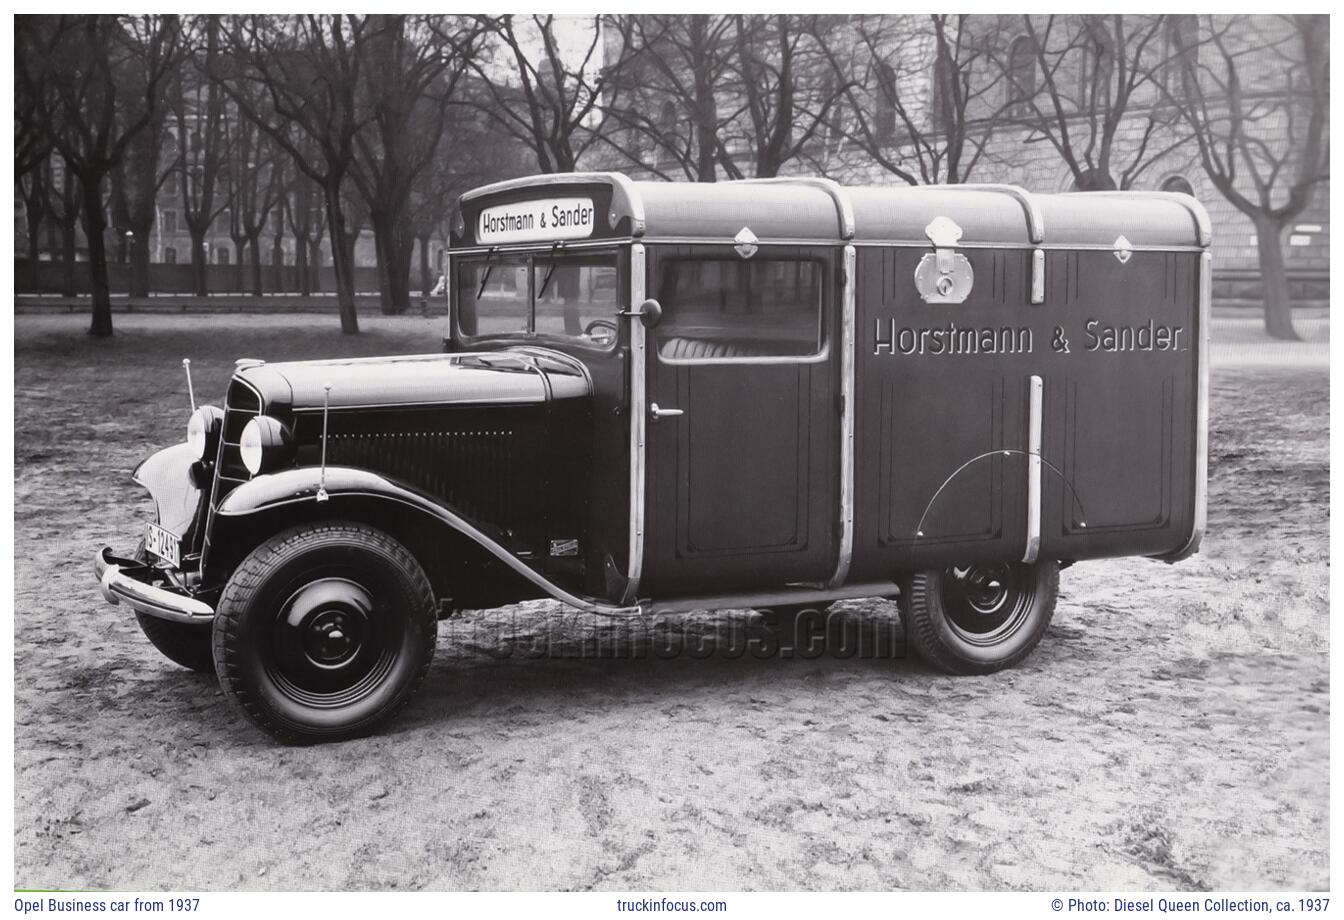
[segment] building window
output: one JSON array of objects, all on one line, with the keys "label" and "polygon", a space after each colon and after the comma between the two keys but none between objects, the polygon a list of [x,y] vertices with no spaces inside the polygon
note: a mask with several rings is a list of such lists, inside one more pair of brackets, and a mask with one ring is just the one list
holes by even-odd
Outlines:
[{"label": "building window", "polygon": [[163,254],[163,260],[165,264],[177,264],[177,253],[175,247],[165,247]]},{"label": "building window", "polygon": [[875,122],[876,134],[880,140],[889,140],[895,135],[897,79],[894,67],[881,61],[877,66],[878,85],[877,110]]},{"label": "building window", "polygon": [[1181,176],[1172,176],[1164,181],[1160,186],[1160,190],[1166,192],[1175,192],[1194,196],[1194,191],[1191,183]]},{"label": "building window", "polygon": [[1031,39],[1026,36],[1020,36],[1011,43],[1008,59],[1007,104],[1006,112],[1010,117],[1027,115],[1031,112],[1032,106],[1031,102],[1038,88],[1037,64],[1035,50]]},{"label": "building window", "polygon": [[226,246],[220,245],[215,248],[216,264],[221,265],[230,265],[230,249]]},{"label": "building window", "polygon": [[162,229],[164,233],[177,233],[177,212],[172,210],[165,210],[162,214]]}]

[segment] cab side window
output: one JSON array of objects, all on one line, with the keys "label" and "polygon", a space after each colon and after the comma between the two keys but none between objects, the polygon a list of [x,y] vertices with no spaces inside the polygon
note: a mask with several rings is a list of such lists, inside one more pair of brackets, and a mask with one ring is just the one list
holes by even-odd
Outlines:
[{"label": "cab side window", "polygon": [[660,357],[673,360],[722,359],[765,357],[805,357],[818,355],[822,348],[822,282],[825,267],[818,261],[799,259],[684,258],[667,260],[661,268],[657,297],[665,312],[659,325]]}]

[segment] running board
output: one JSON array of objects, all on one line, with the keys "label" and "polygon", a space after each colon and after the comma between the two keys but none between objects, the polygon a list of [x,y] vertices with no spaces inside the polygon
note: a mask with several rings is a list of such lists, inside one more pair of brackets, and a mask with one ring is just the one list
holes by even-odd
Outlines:
[{"label": "running board", "polygon": [[801,587],[742,593],[670,599],[642,599],[638,606],[643,615],[719,609],[765,608],[785,605],[789,606],[867,597],[890,597],[899,593],[899,587],[893,580],[849,584],[836,588]]}]

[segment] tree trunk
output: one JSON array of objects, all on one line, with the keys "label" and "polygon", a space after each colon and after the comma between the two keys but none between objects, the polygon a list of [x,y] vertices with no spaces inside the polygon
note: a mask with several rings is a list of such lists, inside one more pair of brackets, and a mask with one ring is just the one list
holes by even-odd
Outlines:
[{"label": "tree trunk", "polygon": [[196,297],[207,297],[209,293],[207,259],[205,247],[205,233],[191,230],[191,259],[193,292]]},{"label": "tree trunk", "polygon": [[420,247],[420,278],[421,282],[420,289],[422,298],[427,298],[434,287],[431,283],[429,251],[430,239],[428,235],[418,236]]},{"label": "tree trunk", "polygon": [[131,257],[130,290],[131,296],[144,298],[149,296],[150,256],[150,238],[148,232],[142,235],[138,233],[133,237]]},{"label": "tree trunk", "polygon": [[96,337],[111,337],[113,331],[107,261],[104,236],[105,219],[99,186],[102,177],[94,180],[81,176],[84,226],[89,249],[89,265],[91,277],[91,323],[89,334]]},{"label": "tree trunk", "polygon": [[302,296],[307,296],[311,295],[308,260],[309,244],[307,239],[295,238],[295,261],[294,268],[295,272],[296,286]]},{"label": "tree trunk", "polygon": [[1262,279],[1265,329],[1270,336],[1281,339],[1296,340],[1300,338],[1293,327],[1291,311],[1292,307],[1282,247],[1282,227],[1278,222],[1258,216],[1255,220],[1257,236],[1257,246]]},{"label": "tree trunk", "polygon": [[348,239],[341,203],[341,177],[330,179],[324,189],[338,305],[342,332],[346,334],[358,334],[359,328],[354,299],[353,245]]},{"label": "tree trunk", "polygon": [[282,233],[278,232],[273,236],[272,251],[272,277],[273,293],[279,293],[285,292],[285,283],[284,276],[285,260]]},{"label": "tree trunk", "polygon": [[36,265],[39,260],[40,248],[40,233],[43,216],[34,209],[26,208],[27,228],[28,258],[31,272],[37,270],[31,267]]},{"label": "tree trunk", "polygon": [[307,243],[308,250],[307,273],[304,290],[304,294],[320,293],[322,289],[320,270],[322,263],[321,243],[319,238]]},{"label": "tree trunk", "polygon": [[262,281],[261,248],[260,232],[258,234],[249,238],[248,242],[251,266],[252,295],[259,298],[265,295]]},{"label": "tree trunk", "polygon": [[62,288],[62,293],[66,296],[76,296],[76,286],[74,281],[77,241],[76,232],[78,218],[63,221],[61,225],[63,259],[64,265]]}]

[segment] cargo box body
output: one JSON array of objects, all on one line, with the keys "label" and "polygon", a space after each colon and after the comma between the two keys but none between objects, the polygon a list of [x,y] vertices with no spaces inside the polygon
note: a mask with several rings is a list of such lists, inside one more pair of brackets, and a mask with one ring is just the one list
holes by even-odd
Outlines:
[{"label": "cargo box body", "polygon": [[[703,184],[636,182],[616,174],[590,173],[511,180],[464,195],[451,244],[456,286],[451,349],[550,348],[582,361],[592,381],[593,434],[583,445],[588,514],[560,534],[582,548],[585,593],[611,603],[754,604],[892,593],[908,573],[974,563],[1027,563],[1138,555],[1175,561],[1197,550],[1205,519],[1209,225],[1204,209],[1190,196],[1151,192],[1033,195],[1011,186],[852,187],[806,178]],[[608,259],[619,282],[619,311],[560,295],[575,316],[546,329],[548,265]],[[533,274],[517,273],[513,330],[485,333],[497,265],[526,261]],[[582,227],[560,217],[583,214]]]},{"label": "cargo box body", "polygon": [[[1027,200],[991,191],[915,190],[856,195],[855,535],[851,578],[866,579],[896,570],[968,562],[1033,558],[1067,560],[1133,555],[1176,556],[1193,549],[1203,477],[1201,360],[1206,332],[1200,299],[1205,255],[1197,212],[1176,201],[1133,196],[1034,196]],[[975,282],[963,303],[925,303],[911,281],[930,244],[913,242],[922,227],[942,215],[963,229],[956,251],[969,260]],[[1033,271],[1041,275],[1033,298]]]}]

